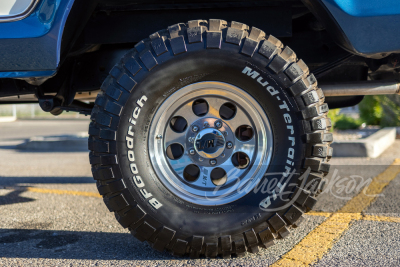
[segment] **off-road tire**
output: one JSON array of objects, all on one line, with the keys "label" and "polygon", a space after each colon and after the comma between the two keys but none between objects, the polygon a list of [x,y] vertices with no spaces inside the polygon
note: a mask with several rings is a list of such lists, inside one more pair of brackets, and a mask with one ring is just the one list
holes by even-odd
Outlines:
[{"label": "off-road tire", "polygon": [[[110,72],[103,84],[92,111],[89,135],[90,162],[98,190],[109,210],[114,213],[119,223],[141,241],[146,241],[155,249],[161,251],[166,250],[175,255],[190,255],[193,259],[201,256],[229,258],[233,255],[242,256],[247,252],[257,252],[259,247],[268,247],[274,244],[275,239],[285,237],[291,229],[297,227],[303,220],[302,214],[312,209],[324,183],[323,179],[329,170],[328,162],[332,154],[330,146],[333,137],[329,131],[332,124],[327,116],[328,108],[322,90],[318,88],[316,79],[302,60],[298,60],[295,53],[277,39],[256,28],[241,23],[210,19],[190,21],[186,24],[176,24],[154,34],[134,46]],[[233,215],[223,209],[207,212],[208,208],[194,205],[178,199],[159,182],[150,162],[147,147],[149,129],[152,117],[165,98],[188,84],[211,80],[228,82],[248,91],[261,105],[264,101],[263,107],[270,118],[274,134],[274,149],[270,168],[282,171],[295,169],[301,173],[294,178],[297,186],[288,187],[292,192],[293,204],[279,211],[250,213],[259,208],[259,199],[254,195],[254,206],[247,196],[230,205]],[[158,210],[143,197],[135,186],[127,158],[126,141],[128,126],[134,126],[134,146],[138,169],[143,181],[151,186],[148,190],[164,205]],[[276,95],[271,95],[249,75],[239,72],[246,66],[267,78],[280,92]],[[179,213],[181,218],[201,216],[210,220],[209,225],[203,221],[196,227],[186,226],[173,216],[167,221],[163,208]],[[291,166],[286,164],[288,149],[292,144],[297,150]],[[285,113],[289,113],[293,124],[295,139],[287,139],[292,130],[285,123]],[[136,107],[142,108],[136,126],[128,121]],[[223,224],[227,221],[233,226],[222,230],[212,224],[219,222]],[[215,66],[196,74],[197,69],[208,65]],[[246,204],[250,212],[245,216],[241,206]],[[228,57],[238,66],[236,70],[232,63],[224,63]],[[235,221],[232,216],[243,218],[248,216],[248,220]],[[282,101],[286,101],[289,112],[285,108]],[[301,181],[301,174],[309,174]],[[218,68],[217,63],[226,65]],[[196,207],[201,212],[193,212]],[[271,202],[280,202],[271,198]],[[141,99],[144,94],[147,99]]]}]

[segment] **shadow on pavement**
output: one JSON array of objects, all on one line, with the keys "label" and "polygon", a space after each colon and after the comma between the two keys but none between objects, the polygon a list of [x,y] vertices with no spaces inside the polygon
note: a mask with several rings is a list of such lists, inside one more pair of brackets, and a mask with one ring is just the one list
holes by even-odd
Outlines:
[{"label": "shadow on pavement", "polygon": [[88,183],[93,184],[95,182],[92,177],[0,177],[0,189],[14,190],[4,195],[0,195],[0,206],[5,205],[35,201],[35,199],[20,196],[20,194],[26,191],[26,185],[20,186],[20,184],[35,184],[35,188],[39,184],[83,184]]},{"label": "shadow on pavement", "polygon": [[20,196],[20,194],[26,191],[26,189],[22,187],[21,188],[15,189],[7,194],[5,195],[0,196],[0,206],[2,205],[6,205],[19,203],[23,203],[28,202],[35,201],[35,199],[24,197]]},{"label": "shadow on pavement", "polygon": [[154,250],[146,243],[142,243],[134,238],[128,233],[81,232],[75,231],[59,231],[47,230],[25,229],[0,229],[0,250],[1,257],[12,258],[40,258],[63,259],[80,259],[103,260],[162,260],[175,259],[175,257],[165,252],[160,253]]}]

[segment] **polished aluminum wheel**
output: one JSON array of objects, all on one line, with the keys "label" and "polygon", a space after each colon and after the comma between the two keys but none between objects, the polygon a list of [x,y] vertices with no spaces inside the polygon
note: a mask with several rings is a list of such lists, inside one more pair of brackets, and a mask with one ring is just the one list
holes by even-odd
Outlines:
[{"label": "polished aluminum wheel", "polygon": [[196,204],[210,206],[226,204],[241,198],[253,189],[259,182],[267,170],[271,158],[273,141],[271,129],[267,116],[255,99],[241,89],[230,84],[219,82],[199,82],[185,87],[175,92],[164,101],[157,111],[150,126],[149,139],[149,152],[152,165],[162,183],[177,196],[185,200]]}]

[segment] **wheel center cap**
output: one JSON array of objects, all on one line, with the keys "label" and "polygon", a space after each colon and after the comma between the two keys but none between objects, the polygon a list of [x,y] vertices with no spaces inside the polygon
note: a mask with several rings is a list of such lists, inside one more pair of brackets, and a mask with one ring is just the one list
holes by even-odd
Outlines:
[{"label": "wheel center cap", "polygon": [[194,146],[197,153],[201,156],[205,158],[213,158],[217,157],[224,151],[225,147],[225,138],[223,134],[218,130],[211,128],[206,128],[198,133],[194,141]]}]

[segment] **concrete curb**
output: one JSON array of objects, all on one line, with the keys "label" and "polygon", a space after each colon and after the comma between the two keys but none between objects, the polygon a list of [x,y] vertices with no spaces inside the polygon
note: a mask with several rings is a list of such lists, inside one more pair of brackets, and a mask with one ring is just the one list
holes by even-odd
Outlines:
[{"label": "concrete curb", "polygon": [[17,118],[13,116],[7,116],[5,117],[0,117],[0,122],[12,122],[16,121]]},{"label": "concrete curb", "polygon": [[396,127],[387,127],[389,128],[384,128],[364,139],[344,141],[335,141],[330,145],[333,149],[333,157],[364,157],[375,158],[382,154],[387,148],[393,144],[396,138]]},{"label": "concrete curb", "polygon": [[46,151],[50,152],[63,151],[72,151],[76,152],[81,151],[88,151],[88,135],[86,133],[75,135],[49,136],[44,136],[34,137],[28,139],[23,143],[16,146],[17,149],[24,150]]}]

